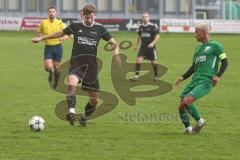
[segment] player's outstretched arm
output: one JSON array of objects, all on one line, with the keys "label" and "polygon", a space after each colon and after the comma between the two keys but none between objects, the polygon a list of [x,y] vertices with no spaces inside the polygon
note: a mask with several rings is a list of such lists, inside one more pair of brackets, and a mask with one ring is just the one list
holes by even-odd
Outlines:
[{"label": "player's outstretched arm", "polygon": [[37,43],[43,40],[51,39],[56,38],[58,38],[63,36],[66,34],[62,31],[60,31],[58,32],[52,33],[52,34],[39,37],[34,37],[32,40],[33,43]]},{"label": "player's outstretched arm", "polygon": [[107,42],[110,43],[112,45],[113,51],[113,55],[115,58],[115,60],[119,68],[121,65],[121,59],[119,55],[119,48],[117,42],[112,38]]},{"label": "player's outstretched arm", "polygon": [[228,62],[227,58],[225,58],[221,60],[221,66],[217,74],[215,74],[217,75],[213,77],[213,86],[217,86],[216,85],[220,80],[220,78],[223,74],[228,66]]},{"label": "player's outstretched arm", "polygon": [[182,76],[178,77],[175,83],[177,85],[179,85],[181,81],[182,81],[190,77],[194,72],[194,62],[192,65]]},{"label": "player's outstretched arm", "polygon": [[73,36],[71,35],[65,35],[61,37],[58,39],[62,42],[63,42],[69,39],[69,38],[73,38]]}]

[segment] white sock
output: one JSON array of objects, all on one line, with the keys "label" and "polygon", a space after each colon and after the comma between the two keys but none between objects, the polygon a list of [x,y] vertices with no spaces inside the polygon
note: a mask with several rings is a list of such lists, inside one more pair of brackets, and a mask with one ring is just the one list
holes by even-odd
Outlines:
[{"label": "white sock", "polygon": [[201,125],[206,121],[202,118],[199,118],[201,119],[197,122],[200,126]]},{"label": "white sock", "polygon": [[75,114],[75,108],[69,108],[69,113],[71,113]]},{"label": "white sock", "polygon": [[192,126],[190,126],[185,129],[190,132],[192,131]]}]

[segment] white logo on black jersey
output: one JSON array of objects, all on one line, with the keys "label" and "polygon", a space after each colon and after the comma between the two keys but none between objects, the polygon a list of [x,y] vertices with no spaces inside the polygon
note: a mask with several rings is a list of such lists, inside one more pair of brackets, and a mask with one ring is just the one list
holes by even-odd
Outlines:
[{"label": "white logo on black jersey", "polygon": [[91,34],[93,34],[97,35],[97,32],[95,31],[91,31]]},{"label": "white logo on black jersey", "polygon": [[81,29],[77,32],[81,32],[79,33],[83,32]]},{"label": "white logo on black jersey", "polygon": [[141,32],[141,37],[150,37],[151,36],[150,33],[147,33],[143,32],[142,34]]},{"label": "white logo on black jersey", "polygon": [[86,37],[77,37],[78,39],[78,44],[83,44],[92,46],[96,46],[97,42],[96,40]]}]

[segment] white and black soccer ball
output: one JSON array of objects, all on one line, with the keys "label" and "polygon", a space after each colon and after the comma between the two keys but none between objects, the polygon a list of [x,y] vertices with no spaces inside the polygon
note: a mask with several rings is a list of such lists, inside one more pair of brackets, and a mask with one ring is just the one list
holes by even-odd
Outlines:
[{"label": "white and black soccer ball", "polygon": [[36,116],[32,117],[29,121],[29,126],[31,129],[32,130],[38,132],[39,132],[44,130],[44,126],[45,122],[43,118],[39,116]]}]

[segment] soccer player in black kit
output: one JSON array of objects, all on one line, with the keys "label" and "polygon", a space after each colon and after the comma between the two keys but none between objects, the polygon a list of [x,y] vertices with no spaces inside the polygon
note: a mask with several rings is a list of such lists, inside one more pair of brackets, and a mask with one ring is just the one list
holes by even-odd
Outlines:
[{"label": "soccer player in black kit", "polygon": [[78,23],[73,23],[71,24],[63,30],[50,35],[39,37],[32,38],[33,44],[43,40],[60,37],[64,35],[69,35],[73,34],[74,38],[72,51],[72,55],[70,61],[70,66],[67,84],[68,84],[68,94],[66,98],[68,106],[68,110],[67,119],[73,126],[75,121],[76,90],[78,83],[82,81],[82,89],[88,92],[89,100],[85,107],[85,112],[81,116],[79,122],[81,126],[86,127],[88,118],[95,110],[99,101],[99,83],[97,75],[97,58],[96,60],[97,52],[97,47],[99,42],[101,38],[111,44],[113,49],[113,54],[115,58],[117,65],[120,66],[121,64],[121,60],[119,55],[119,51],[117,43],[112,37],[105,27],[101,24],[94,22],[96,15],[96,10],[95,6],[91,4],[84,5],[82,12],[82,21]]},{"label": "soccer player in black kit", "polygon": [[155,45],[159,39],[160,37],[159,32],[157,28],[154,24],[150,23],[150,16],[148,12],[144,12],[142,15],[143,24],[141,25],[140,26],[138,30],[138,35],[136,47],[135,46],[134,50],[138,50],[137,49],[141,41],[141,45],[139,49],[136,61],[135,70],[135,76],[130,80],[134,81],[138,81],[140,78],[139,79],[139,74],[141,66],[141,62],[142,63],[144,59],[150,60],[152,64],[154,72],[154,80],[159,80],[158,73],[157,60],[156,49]]}]

